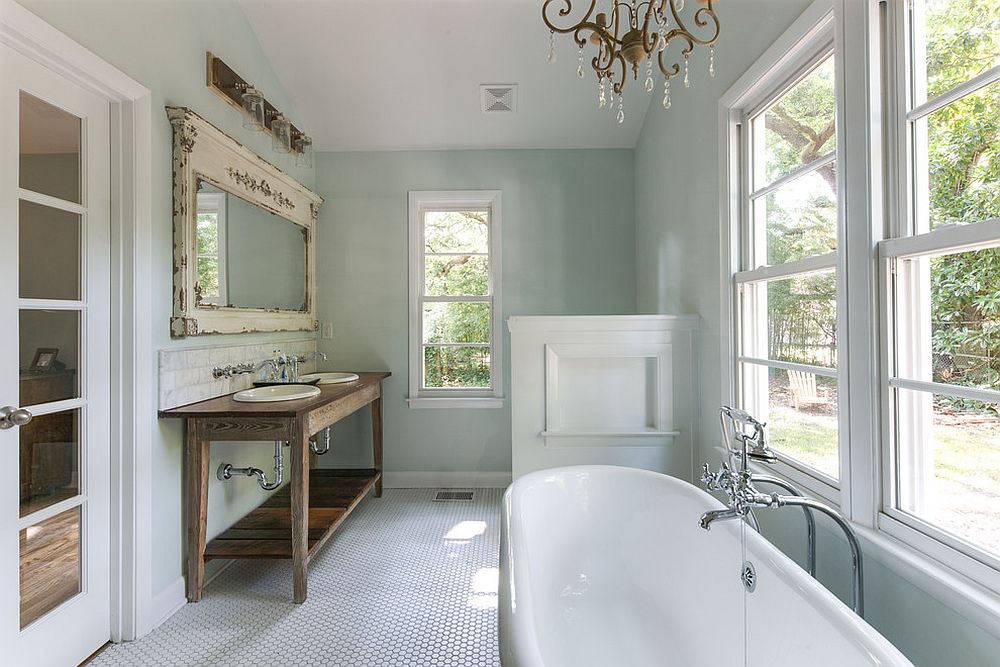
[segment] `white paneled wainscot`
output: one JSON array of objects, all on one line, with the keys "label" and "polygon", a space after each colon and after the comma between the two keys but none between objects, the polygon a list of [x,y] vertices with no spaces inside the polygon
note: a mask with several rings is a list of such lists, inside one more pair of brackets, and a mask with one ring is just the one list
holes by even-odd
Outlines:
[{"label": "white paneled wainscot", "polygon": [[538,469],[577,464],[611,464],[644,468],[688,478],[692,473],[696,402],[695,335],[700,323],[697,316],[641,315],[637,316],[514,316],[507,319],[511,342],[512,460],[514,478]]}]

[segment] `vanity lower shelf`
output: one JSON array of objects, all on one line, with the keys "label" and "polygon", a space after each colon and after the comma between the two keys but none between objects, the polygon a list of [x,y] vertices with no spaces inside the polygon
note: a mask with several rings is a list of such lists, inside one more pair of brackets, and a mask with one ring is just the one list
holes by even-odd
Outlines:
[{"label": "vanity lower shelf", "polygon": [[[204,560],[219,559],[279,559],[292,557],[291,529],[292,525],[290,485],[286,485],[265,502],[210,542],[204,551]],[[310,559],[322,547],[341,523],[381,478],[381,472],[374,469],[311,469],[309,475],[308,555]]]}]

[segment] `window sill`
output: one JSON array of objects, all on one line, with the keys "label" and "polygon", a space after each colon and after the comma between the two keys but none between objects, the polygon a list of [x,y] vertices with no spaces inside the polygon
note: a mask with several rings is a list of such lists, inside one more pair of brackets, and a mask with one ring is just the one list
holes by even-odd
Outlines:
[{"label": "window sill", "polygon": [[405,399],[411,409],[495,409],[504,407],[504,399],[500,397],[419,397]]}]

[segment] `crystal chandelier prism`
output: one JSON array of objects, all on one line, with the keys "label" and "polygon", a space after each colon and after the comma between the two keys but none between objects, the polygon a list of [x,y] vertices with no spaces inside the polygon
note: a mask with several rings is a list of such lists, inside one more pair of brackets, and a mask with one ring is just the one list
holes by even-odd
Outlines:
[{"label": "crystal chandelier prism", "polygon": [[[662,107],[667,110],[671,107],[670,80],[682,74],[685,88],[690,86],[689,59],[696,46],[707,46],[709,50],[709,75],[715,77],[715,59],[714,48],[720,32],[720,23],[711,0],[696,0],[700,6],[684,19],[685,0],[612,0],[605,2],[590,0],[579,4],[588,6],[583,13],[574,11],[572,0],[545,0],[542,7],[542,19],[550,31],[549,62],[556,61],[556,34],[570,34],[578,47],[577,77],[585,78],[585,49],[591,44],[596,52],[589,63],[598,80],[598,107],[614,109],[617,95],[617,121],[622,124],[625,120],[623,91],[630,72],[634,80],[638,80],[640,69],[645,69],[644,90],[650,94],[654,89],[653,70],[654,62],[664,78]],[[672,59],[668,54],[668,46],[675,41],[682,45],[678,56]]]}]

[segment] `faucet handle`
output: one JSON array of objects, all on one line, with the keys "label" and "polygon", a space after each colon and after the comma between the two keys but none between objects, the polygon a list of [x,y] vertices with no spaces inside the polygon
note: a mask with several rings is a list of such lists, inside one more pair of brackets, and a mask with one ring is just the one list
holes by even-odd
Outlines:
[{"label": "faucet handle", "polygon": [[715,481],[716,475],[712,473],[708,464],[704,463],[702,466],[702,473],[700,479],[704,485],[709,486]]}]

